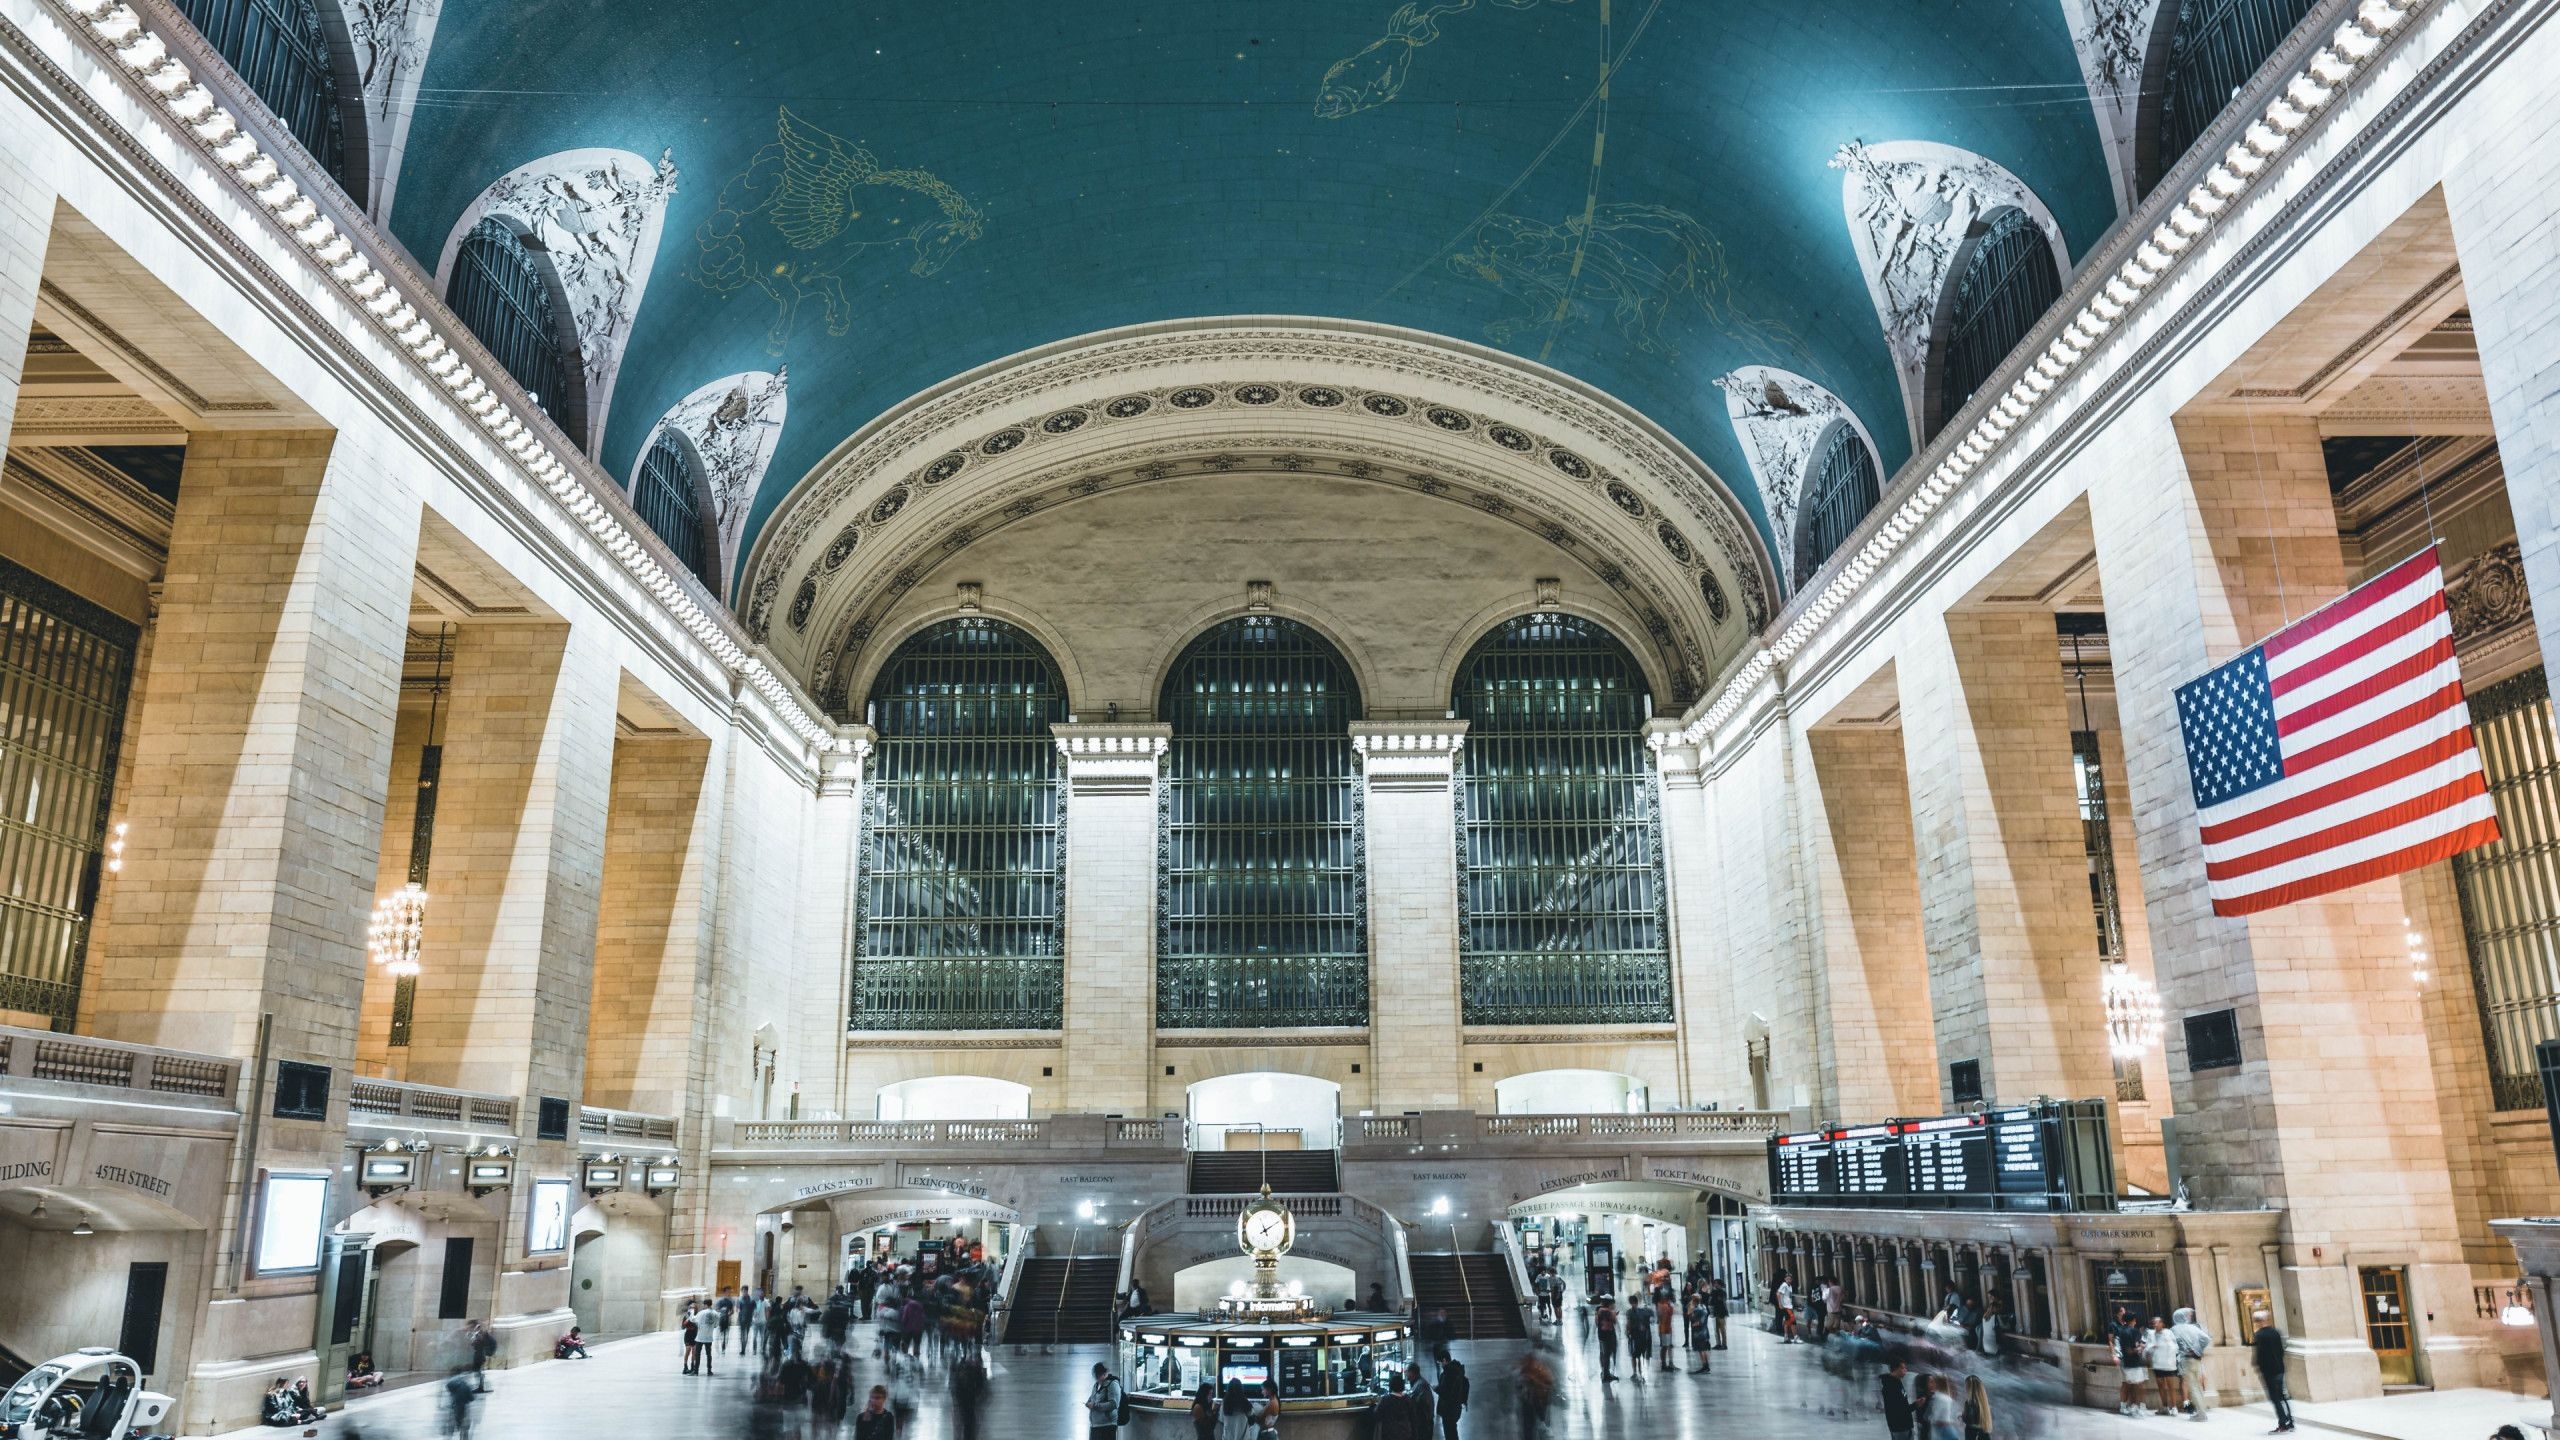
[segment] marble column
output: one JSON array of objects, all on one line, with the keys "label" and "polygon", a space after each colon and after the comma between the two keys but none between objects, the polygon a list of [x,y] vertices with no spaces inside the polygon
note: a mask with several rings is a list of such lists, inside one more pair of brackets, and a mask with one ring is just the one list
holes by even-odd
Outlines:
[{"label": "marble column", "polygon": [[834,749],[820,758],[817,791],[809,809],[808,835],[801,852],[801,885],[795,908],[796,987],[812,1000],[795,1012],[794,1053],[799,1059],[800,1114],[870,1118],[875,1103],[867,1094],[860,1108],[846,1092],[846,1038],[851,1008],[851,968],[861,851],[861,785],[876,737],[868,726],[849,726],[839,732]]},{"label": "marble column", "polygon": [[1415,1109],[1457,1109],[1466,1106],[1459,953],[1455,819],[1452,792],[1466,721],[1391,724],[1353,723],[1349,733],[1363,766],[1371,948],[1369,1054],[1376,1108],[1389,1113]]},{"label": "marble column", "polygon": [[[599,1106],[670,1116],[681,1115],[688,1091],[689,1068],[676,1062],[693,1046],[709,985],[708,944],[715,907],[709,905],[704,862],[717,828],[717,787],[706,783],[710,744],[701,738],[682,736],[624,736],[614,747],[586,1042],[585,1100]],[[825,994],[813,991],[810,1010],[826,1014]]]},{"label": "marble column", "polygon": [[2084,832],[2076,808],[2067,708],[2053,616],[2042,609],[1961,611],[1917,626],[1897,663],[1940,1077],[1966,1059],[1980,1062],[1982,1097],[1999,1104],[2046,1096],[2076,1099],[2113,1096],[2087,878]]},{"label": "marble column", "polygon": [[1832,725],[1806,732],[1802,796],[1808,895],[1815,902],[1817,975],[1826,992],[1829,1091],[1835,1117],[1849,1124],[1940,1110],[1936,1037],[1931,1024],[1930,983],[1903,738],[1894,728]]},{"label": "marble column", "polygon": [[[2379,1369],[2364,1338],[2356,1263],[2407,1265],[2410,1309],[2431,1380],[2439,1387],[2473,1384],[2494,1371],[2495,1358],[2472,1313],[2424,1018],[2404,954],[2401,887],[2385,881],[2239,918],[2213,915],[2174,690],[2232,653],[2343,592],[2348,582],[2318,432],[2310,420],[2241,414],[2185,418],[2122,454],[2089,499],[2108,611],[2130,796],[2168,1039],[2184,1179],[2201,1208],[2281,1208],[2279,1289],[2300,1393],[2319,1400],[2379,1393]],[[2193,1069],[2182,1020],[2227,1011],[2240,1034],[2241,1064]]]},{"label": "marble column", "polygon": [[1172,729],[1162,724],[1074,723],[1051,726],[1067,768],[1068,790],[1064,1026],[1065,1111],[1148,1115],[1156,1004],[1154,958],[1159,774]]}]

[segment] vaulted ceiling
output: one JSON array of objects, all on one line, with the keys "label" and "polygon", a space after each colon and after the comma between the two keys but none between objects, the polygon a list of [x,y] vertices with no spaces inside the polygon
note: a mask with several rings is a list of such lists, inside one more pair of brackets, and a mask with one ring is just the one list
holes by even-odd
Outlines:
[{"label": "vaulted ceiling", "polygon": [[[2114,219],[2114,190],[2062,0],[1189,0],[1099,0],[1072,6],[976,0],[862,6],[831,0],[527,0],[443,7],[423,71],[390,218],[405,245],[433,265],[494,182],[564,152],[626,152],[650,162],[659,222],[633,238],[646,285],[613,336],[622,353],[596,458],[625,475],[662,416],[728,376],[787,373],[788,407],[756,491],[738,497],[733,566],[745,567],[762,526],[866,424],[972,367],[1088,332],[1202,316],[1317,316],[1436,333],[1540,364],[1642,416],[1723,483],[1764,545],[1769,522],[1716,377],[1761,364],[1812,379],[1861,416],[1889,472],[1909,450],[1900,389],[1831,162],[1844,142],[1930,142],[1993,160],[2043,202],[2076,256]],[[559,206],[562,229],[597,223],[593,194]]]}]

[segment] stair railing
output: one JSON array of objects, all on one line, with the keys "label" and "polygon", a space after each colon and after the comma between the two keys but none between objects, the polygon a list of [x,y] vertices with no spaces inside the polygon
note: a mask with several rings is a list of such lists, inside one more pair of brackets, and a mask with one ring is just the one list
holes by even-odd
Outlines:
[{"label": "stair railing", "polygon": [[988,1329],[989,1337],[1007,1335],[1014,1303],[1028,1261],[1037,1249],[1037,1227],[1018,1227],[1016,1244],[1008,1255],[991,1302]]},{"label": "stair railing", "polygon": [[1516,1308],[1520,1309],[1525,1333],[1536,1335],[1540,1327],[1535,1321],[1536,1301],[1534,1288],[1517,1235],[1507,1221],[1497,1221],[1494,1227],[1498,1251],[1504,1258],[1511,1280]]},{"label": "stair railing", "polygon": [[1467,1335],[1470,1340],[1477,1339],[1475,1306],[1465,1253],[1460,1244],[1456,1225],[1452,1221],[1448,1226],[1451,1242],[1451,1251],[1455,1267],[1461,1281],[1462,1293],[1467,1310]]},{"label": "stair railing", "polygon": [[1052,1322],[1043,1346],[1043,1355],[1050,1354],[1062,1331],[1064,1303],[1072,1287],[1076,1253],[1080,1248],[1081,1225],[1072,1230],[1069,1247],[1060,1276],[1058,1294],[1053,1306]]}]

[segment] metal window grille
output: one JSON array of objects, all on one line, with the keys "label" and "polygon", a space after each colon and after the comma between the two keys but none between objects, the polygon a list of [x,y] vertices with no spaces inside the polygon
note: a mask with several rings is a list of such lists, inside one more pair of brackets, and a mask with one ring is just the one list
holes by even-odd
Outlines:
[{"label": "metal window grille", "polygon": [[1198,639],[1178,659],[1162,688],[1158,715],[1172,728],[1159,829],[1158,1025],[1165,1028],[1355,1026],[1368,1023],[1363,780],[1347,731],[1359,714],[1358,690],[1343,659],[1322,638],[1292,620],[1258,615],[1227,621]]},{"label": "metal window grille", "polygon": [[707,585],[712,583],[705,546],[697,473],[688,443],[672,431],[662,430],[644,458],[633,485],[634,506],[643,520],[670,548],[684,566]]},{"label": "metal window grille", "polygon": [[2155,154],[2159,173],[2174,168],[2245,84],[2311,10],[2316,0],[2178,0],[2169,53],[2156,93],[2160,107]]},{"label": "metal window grille", "polygon": [[312,157],[333,176],[342,176],[344,144],[335,71],[330,46],[314,0],[174,0],[175,6],[290,131]]},{"label": "metal window grille", "polygon": [[569,381],[574,358],[567,353],[542,265],[520,236],[503,220],[488,218],[476,225],[459,248],[446,297],[449,307],[565,432],[578,439]]},{"label": "metal window grille", "polygon": [[1826,442],[1808,471],[1797,528],[1796,581],[1801,585],[1841,546],[1879,501],[1880,487],[1876,462],[1864,440],[1848,424],[1834,424]]},{"label": "metal window grille", "polygon": [[2475,737],[2501,828],[2501,839],[2453,857],[2454,873],[2497,1109],[2537,1109],[2542,1103],[2535,1062],[2536,1043],[2560,1037],[2560,757],[2555,756],[2552,706],[2545,669],[2537,668],[2469,695]]},{"label": "metal window grille", "polygon": [[112,786],[138,632],[129,623],[7,561],[0,561],[0,1009],[47,1015],[57,1031],[73,1024],[96,897],[102,873]]},{"label": "metal window grille", "polygon": [[866,785],[851,1028],[861,1030],[1054,1029],[1061,1025],[1065,790],[1051,725],[1066,719],[1066,696],[1058,667],[1032,638],[998,621],[971,616],[932,625],[901,644],[874,685],[869,713],[878,736]]},{"label": "metal window grille", "polygon": [[1956,283],[1953,311],[1944,345],[1938,424],[1957,414],[2060,295],[2061,277],[2047,236],[2022,210],[2007,208],[1992,213]]},{"label": "metal window grille", "polygon": [[1673,1020],[1656,772],[1642,738],[1650,707],[1640,670],[1624,647],[1599,626],[1572,616],[1541,612],[1508,621],[1479,643],[1461,668],[1451,704],[1468,725],[1457,797],[1463,1020],[1470,1024],[1650,1023]]}]

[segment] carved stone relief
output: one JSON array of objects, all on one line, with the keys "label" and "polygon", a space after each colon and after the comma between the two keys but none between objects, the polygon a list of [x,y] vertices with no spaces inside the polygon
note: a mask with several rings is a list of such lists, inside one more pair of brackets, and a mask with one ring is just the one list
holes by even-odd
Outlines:
[{"label": "carved stone relief", "polygon": [[362,95],[370,160],[367,170],[369,194],[363,198],[370,214],[379,222],[388,218],[411,119],[443,0],[340,0]]},{"label": "carved stone relief", "polygon": [[2163,0],[2060,0],[2082,73],[2120,208],[2129,209],[2137,200],[2134,149],[2144,62]]},{"label": "carved stone relief", "polygon": [[1897,371],[1914,444],[1921,444],[1926,374],[1938,306],[1967,239],[1978,222],[1996,210],[2014,207],[2027,214],[2053,245],[2060,273],[2070,273],[2070,258],[2052,214],[2025,184],[1998,164],[1970,152],[1931,142],[1890,142],[1871,145],[1854,140],[1844,144],[1829,163],[1844,172],[1844,202],[1852,238]]},{"label": "carved stone relief", "polygon": [[634,153],[605,148],[563,151],[518,168],[490,186],[462,212],[444,248],[435,276],[440,290],[447,286],[461,242],[483,218],[494,215],[513,219],[530,229],[548,252],[567,298],[586,382],[588,436],[582,437],[589,452],[604,435],[614,381],[654,264],[667,204],[679,177],[668,150],[653,165]]},{"label": "carved stone relief", "polygon": [[727,376],[700,387],[670,408],[642,441],[628,473],[633,478],[661,432],[672,429],[689,440],[703,465],[719,542],[719,574],[731,573],[747,516],[775,450],[786,418],[788,367],[776,372],[749,371]]},{"label": "carved stone relief", "polygon": [[1778,564],[1790,589],[1804,578],[1790,573],[1793,546],[1789,544],[1806,476],[1815,458],[1815,448],[1834,421],[1846,421],[1874,450],[1873,438],[1847,405],[1819,384],[1795,373],[1767,366],[1744,366],[1714,382],[1726,393],[1728,412],[1760,490],[1773,533],[1778,537]]}]

